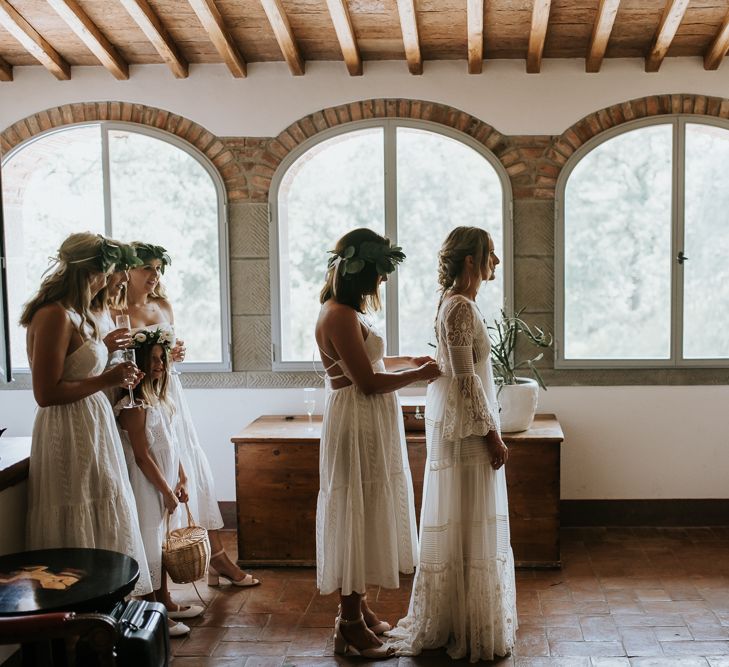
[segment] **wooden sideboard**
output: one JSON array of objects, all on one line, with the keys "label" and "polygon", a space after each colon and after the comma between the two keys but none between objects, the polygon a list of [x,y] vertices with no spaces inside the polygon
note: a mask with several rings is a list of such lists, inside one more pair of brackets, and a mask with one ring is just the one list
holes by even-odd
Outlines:
[{"label": "wooden sideboard", "polygon": [[[315,564],[315,531],[321,416],[314,416],[311,426],[306,416],[261,416],[231,439],[235,450],[238,541],[239,562],[244,565],[278,565],[307,566]],[[511,539],[516,565],[523,567],[560,567],[559,531],[560,469],[560,449],[564,434],[554,414],[536,415],[533,426],[527,431],[502,435],[511,453],[506,472],[509,499]],[[406,439],[414,489],[416,514],[419,518],[426,458],[425,434],[421,431],[406,431]]]}]

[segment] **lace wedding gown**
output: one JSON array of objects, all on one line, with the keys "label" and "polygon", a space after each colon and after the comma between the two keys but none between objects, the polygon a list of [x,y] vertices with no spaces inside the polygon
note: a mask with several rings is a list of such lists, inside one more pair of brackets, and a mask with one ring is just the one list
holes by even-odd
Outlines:
[{"label": "lace wedding gown", "polygon": [[[412,573],[416,557],[417,542],[412,483],[408,462],[401,409],[396,393],[364,395],[354,384],[338,389],[331,389],[327,382],[320,448],[320,488],[317,505],[316,537],[317,553],[317,585],[322,596],[341,589],[342,594],[365,593],[365,584],[394,588],[399,586],[399,572]],[[384,339],[369,326],[365,342],[366,352],[374,370],[384,372]],[[329,367],[340,367],[344,376],[349,377],[346,366],[340,361]]]},{"label": "lace wedding gown", "polygon": [[[137,561],[141,575],[132,594],[143,595],[152,591],[149,572],[138,521],[134,496],[130,484],[123,451],[111,405],[102,391],[72,403],[38,408],[33,429],[29,472],[27,532],[29,549],[68,548],[100,548],[127,554]],[[103,342],[88,337],[80,347],[66,357],[62,379],[72,381],[99,375],[106,367],[107,351]],[[80,323],[80,316],[71,310],[67,312],[74,323]]]},{"label": "lace wedding gown", "polygon": [[[136,501],[140,527],[153,587],[157,591],[162,584],[161,571],[162,544],[166,536],[165,508],[161,493],[148,479],[136,463],[133,449],[126,431],[119,428],[128,466],[130,480]],[[158,405],[153,406],[145,405],[145,432],[150,454],[170,488],[174,489],[178,480],[180,458],[178,448],[174,440],[171,416],[164,406]],[[117,415],[129,401],[122,398],[114,408]],[[175,513],[179,514],[181,508]]]},{"label": "lace wedding gown", "polygon": [[493,471],[483,436],[499,427],[498,407],[491,364],[489,340],[485,323],[475,303],[457,294],[443,301],[437,320],[439,342],[437,357],[443,375],[428,386],[426,406],[426,439],[428,447],[420,528],[420,560],[414,580],[408,613],[389,634],[392,644],[401,655],[417,655],[423,650],[445,646],[453,659],[469,656],[471,661],[490,660],[513,650],[517,625],[513,555],[510,545],[507,495],[504,467]]}]

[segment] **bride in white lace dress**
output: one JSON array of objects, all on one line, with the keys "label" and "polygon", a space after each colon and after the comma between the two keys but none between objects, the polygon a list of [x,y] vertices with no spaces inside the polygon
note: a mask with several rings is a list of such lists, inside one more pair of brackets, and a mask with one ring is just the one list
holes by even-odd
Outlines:
[{"label": "bride in white lace dress", "polygon": [[27,531],[29,549],[76,547],[107,549],[127,554],[137,561],[141,573],[133,593],[139,595],[151,592],[151,582],[123,451],[110,404],[102,390],[136,379],[136,367],[125,361],[106,371],[107,352],[90,309],[91,298],[103,287],[117,257],[116,246],[93,234],[80,233],[69,236],[60,247],[56,267],[43,281],[38,293],[25,305],[20,322],[27,330],[27,348],[32,374],[34,396],[39,405],[33,430],[29,474]]},{"label": "bride in white lace dress", "polygon": [[406,451],[401,411],[395,391],[417,380],[429,380],[440,374],[431,357],[385,357],[385,341],[361,316],[366,310],[379,308],[379,285],[405,256],[384,238],[369,229],[356,229],[343,236],[336,244],[320,299],[322,306],[316,326],[316,340],[327,375],[327,395],[324,410],[320,451],[320,488],[317,505],[317,585],[322,596],[339,591],[341,607],[335,628],[335,653],[383,659],[392,652],[375,636],[391,628],[371,611],[365,598],[366,584],[396,589],[399,585],[399,572],[412,572],[417,554],[412,484]]},{"label": "bride in white lace dress", "polygon": [[454,660],[468,656],[472,662],[509,654],[514,646],[517,627],[513,554],[510,546],[507,491],[503,465],[509,457],[499,432],[499,411],[491,366],[490,345],[485,322],[474,300],[482,281],[493,280],[498,261],[490,235],[478,227],[460,227],[453,230],[444,243],[439,254],[439,282],[443,291],[436,320],[437,360],[444,375],[429,385],[426,403],[426,440],[428,449],[420,527],[420,558],[414,582],[408,613],[388,635],[392,638],[390,645],[401,655],[417,655],[424,649],[445,647]]}]

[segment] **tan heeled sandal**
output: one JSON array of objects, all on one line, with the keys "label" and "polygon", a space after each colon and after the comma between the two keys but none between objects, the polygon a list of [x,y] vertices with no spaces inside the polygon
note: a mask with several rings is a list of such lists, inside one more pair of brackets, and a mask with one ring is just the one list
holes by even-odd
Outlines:
[{"label": "tan heeled sandal", "polygon": [[[245,574],[244,578],[240,580],[235,580],[228,576],[219,572],[211,565],[208,567],[207,582],[208,586],[220,586],[220,578],[224,579],[234,586],[241,587],[251,587],[259,585],[260,581],[254,578],[249,574]],[[225,553],[226,552],[222,549],[211,556],[211,562],[215,558]]]},{"label": "tan heeled sandal", "polygon": [[[384,621],[378,621],[377,623],[371,626],[367,626],[369,630],[373,632],[376,635],[382,635],[392,629],[392,626],[388,622]],[[341,605],[338,606],[337,616],[335,619],[335,624],[337,617],[342,616],[341,615]],[[363,600],[367,597],[364,595]]]},{"label": "tan heeled sandal", "polygon": [[354,620],[346,620],[341,618],[341,615],[337,617],[335,625],[334,644],[334,653],[341,655],[351,657],[357,656],[370,659],[385,659],[393,656],[395,652],[393,647],[382,646],[359,649],[349,643],[342,633],[340,628],[352,625],[361,624],[366,628],[364,617],[360,614],[359,618]]}]

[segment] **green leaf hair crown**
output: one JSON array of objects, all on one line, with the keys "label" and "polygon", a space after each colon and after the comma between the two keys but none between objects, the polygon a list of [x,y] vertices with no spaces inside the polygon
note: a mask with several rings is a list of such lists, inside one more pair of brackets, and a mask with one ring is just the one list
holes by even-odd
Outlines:
[{"label": "green leaf hair crown", "polygon": [[363,241],[357,249],[352,245],[346,247],[341,254],[334,250],[328,252],[333,256],[328,259],[328,268],[338,270],[341,276],[346,278],[362,271],[366,263],[374,264],[378,274],[384,276],[394,271],[397,265],[403,261],[406,256],[402,251],[401,247],[370,241]]},{"label": "green leaf hair crown", "polygon": [[166,266],[172,265],[171,258],[164,247],[146,243],[133,243],[137,256],[144,263],[153,259],[157,259],[162,262],[161,273],[164,274]]},{"label": "green leaf hair crown", "polygon": [[[122,261],[123,253],[121,246],[111,242],[103,236],[99,234],[97,235],[101,242],[97,254],[93,256],[67,262],[69,264],[80,264],[91,260],[95,260],[96,268],[103,273],[107,273],[111,268]],[[57,262],[61,260],[57,257],[51,259]]]},{"label": "green leaf hair crown", "polygon": [[119,260],[116,264],[116,270],[127,270],[141,266],[145,263],[137,256],[134,246],[130,244],[121,244],[120,248],[121,256]]}]

